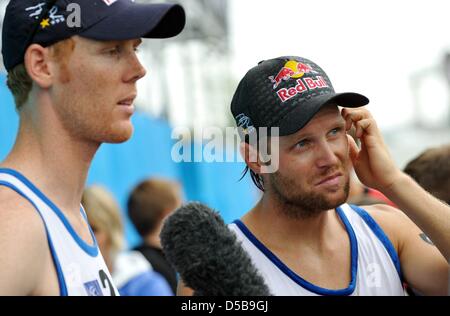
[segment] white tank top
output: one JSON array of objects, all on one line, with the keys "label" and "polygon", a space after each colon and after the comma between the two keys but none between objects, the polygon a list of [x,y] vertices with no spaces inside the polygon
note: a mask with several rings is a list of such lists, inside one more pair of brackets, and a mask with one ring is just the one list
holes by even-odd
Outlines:
[{"label": "white tank top", "polygon": [[255,237],[241,221],[237,220],[228,226],[235,232],[244,249],[248,252],[254,264],[260,272],[273,295],[295,296],[333,295],[394,296],[405,295],[403,287],[399,260],[395,249],[381,228],[365,210],[353,205],[344,204],[335,209],[345,226],[350,239],[351,251],[351,281],[347,288],[336,290],[331,290],[317,286],[305,280],[290,269]]},{"label": "white tank top", "polygon": [[[22,175],[16,171],[9,169],[0,169],[0,186],[5,186],[15,191],[32,204],[41,217],[44,223],[49,247],[57,274],[61,296],[101,296],[120,295],[112,281],[111,276],[100,252],[93,232],[88,224],[94,245],[89,245],[78,236],[62,212],[40,191],[28,180]],[[80,207],[80,212],[87,223],[87,217],[82,207]]]}]

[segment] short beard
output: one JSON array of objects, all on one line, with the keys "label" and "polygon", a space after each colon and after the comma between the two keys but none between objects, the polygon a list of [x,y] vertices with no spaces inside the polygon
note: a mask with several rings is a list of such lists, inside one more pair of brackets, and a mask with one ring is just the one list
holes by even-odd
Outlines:
[{"label": "short beard", "polygon": [[348,178],[344,186],[344,193],[341,199],[334,201],[328,200],[323,194],[319,194],[308,192],[294,192],[296,186],[285,181],[274,175],[271,180],[271,190],[275,199],[280,206],[280,211],[289,218],[296,220],[307,219],[313,218],[317,216],[321,213],[328,210],[333,209],[344,203],[348,199],[350,184],[350,179]]},{"label": "short beard", "polygon": [[123,128],[120,126],[113,126],[109,125],[108,118],[102,110],[101,105],[96,104],[90,108],[86,108],[86,106],[77,100],[62,102],[55,107],[57,115],[63,127],[70,135],[73,139],[80,139],[99,144],[104,143],[110,143],[115,144],[122,143],[130,139],[133,133],[133,127],[131,122],[129,128]]}]

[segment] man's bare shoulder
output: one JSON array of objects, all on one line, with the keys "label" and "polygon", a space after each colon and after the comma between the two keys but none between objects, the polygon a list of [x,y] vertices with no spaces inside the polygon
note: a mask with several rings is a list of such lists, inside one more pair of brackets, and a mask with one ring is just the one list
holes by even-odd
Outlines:
[{"label": "man's bare shoulder", "polygon": [[376,204],[372,205],[360,206],[364,209],[380,224],[382,225],[386,225],[395,224],[391,226],[393,226],[402,222],[403,222],[409,218],[400,210],[396,208],[389,205],[383,204]]},{"label": "man's bare shoulder", "polygon": [[21,220],[25,221],[30,220],[38,222],[42,222],[40,218],[33,205],[26,199],[18,193],[13,190],[9,188],[4,186],[0,186],[0,218],[3,220],[0,222],[8,221]]},{"label": "man's bare shoulder", "polygon": [[14,191],[6,187],[0,186],[0,247],[1,251],[0,262],[0,279],[4,280],[0,283],[0,293],[25,295],[34,289],[33,283],[36,279],[36,274],[41,270],[44,265],[46,252],[48,248],[46,237],[45,227],[42,220],[32,204],[24,198]]},{"label": "man's bare shoulder", "polygon": [[373,204],[375,205],[360,206],[366,210],[369,214],[381,228],[389,238],[392,243],[397,251],[399,250],[402,230],[409,225],[409,220],[407,216],[400,210],[391,206],[384,204]]},{"label": "man's bare shoulder", "polygon": [[364,209],[365,209],[371,216],[373,212],[375,215],[383,213],[384,214],[392,214],[390,215],[396,214],[398,214],[393,216],[398,216],[403,213],[402,211],[392,206],[385,204],[374,204],[370,205],[364,205],[360,207]]},{"label": "man's bare shoulder", "polygon": [[16,243],[22,240],[32,244],[38,244],[46,241],[45,226],[38,212],[30,202],[16,192],[6,187],[0,186],[0,219],[1,241],[13,241]]}]

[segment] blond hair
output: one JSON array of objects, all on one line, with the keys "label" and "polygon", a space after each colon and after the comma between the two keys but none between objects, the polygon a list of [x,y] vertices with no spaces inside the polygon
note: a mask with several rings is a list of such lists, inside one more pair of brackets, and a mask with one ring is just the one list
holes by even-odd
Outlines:
[{"label": "blond hair", "polygon": [[124,245],[123,229],[123,225],[120,212],[120,209],[112,194],[102,187],[98,186],[92,186],[84,190],[82,198],[82,204],[87,214],[89,222],[93,229],[104,232],[106,233],[111,244],[111,249],[114,255],[122,250]]}]

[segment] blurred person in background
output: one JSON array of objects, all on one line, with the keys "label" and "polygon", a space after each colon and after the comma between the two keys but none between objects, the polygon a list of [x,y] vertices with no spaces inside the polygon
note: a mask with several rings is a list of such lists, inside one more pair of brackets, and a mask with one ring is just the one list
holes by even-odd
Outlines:
[{"label": "blurred person in background", "polygon": [[138,251],[144,255],[153,267],[153,269],[165,277],[172,289],[174,293],[176,292],[177,282],[176,272],[166,258],[162,250],[159,234],[160,234],[163,222],[165,218],[182,204],[182,196],[180,184],[172,181],[161,179],[148,179],[137,185],[131,193],[128,200],[128,215],[143,240],[141,245],[137,246],[134,250]]},{"label": "blurred person in background", "polygon": [[404,172],[409,175],[420,185],[431,194],[450,205],[450,144],[442,146],[428,149],[409,162],[404,169]]},{"label": "blurred person in background", "polygon": [[114,281],[120,294],[124,296],[172,296],[174,293],[167,282],[160,274],[153,270],[148,261],[144,258],[140,252],[134,251],[123,251],[124,247],[124,238],[123,225],[120,213],[119,207],[114,198],[106,189],[98,186],[92,186],[84,191],[82,199],[82,204],[86,211],[90,225],[95,235],[98,245]]}]

